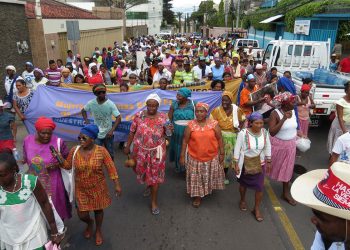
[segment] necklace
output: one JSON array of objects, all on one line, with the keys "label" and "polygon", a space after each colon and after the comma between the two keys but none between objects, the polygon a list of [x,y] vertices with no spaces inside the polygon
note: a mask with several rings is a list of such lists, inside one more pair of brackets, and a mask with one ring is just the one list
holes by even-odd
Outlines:
[{"label": "necklace", "polygon": [[14,174],[15,184],[12,191],[13,193],[16,189],[18,180],[17,175],[17,173]]}]

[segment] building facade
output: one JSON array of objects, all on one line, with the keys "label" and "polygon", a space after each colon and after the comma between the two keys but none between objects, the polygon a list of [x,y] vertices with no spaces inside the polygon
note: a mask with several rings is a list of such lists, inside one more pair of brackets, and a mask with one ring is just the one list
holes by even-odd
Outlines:
[{"label": "building facade", "polygon": [[162,21],[163,1],[161,0],[149,0],[148,3],[139,5],[132,7],[126,11],[126,26],[131,27],[141,25],[147,25],[148,29],[148,34],[152,35],[159,34]]},{"label": "building facade", "polygon": [[0,86],[0,99],[3,99],[5,92],[3,81],[5,77],[5,66],[11,64],[15,66],[18,72],[18,73],[22,73],[24,69],[24,63],[27,61],[32,61],[32,54],[31,45],[29,37],[29,33],[27,21],[25,13],[25,1],[11,0],[0,0],[0,18],[1,26],[0,30],[3,37],[0,44],[0,50],[2,51],[2,55],[0,58],[0,63],[1,67],[0,72],[1,85]]}]

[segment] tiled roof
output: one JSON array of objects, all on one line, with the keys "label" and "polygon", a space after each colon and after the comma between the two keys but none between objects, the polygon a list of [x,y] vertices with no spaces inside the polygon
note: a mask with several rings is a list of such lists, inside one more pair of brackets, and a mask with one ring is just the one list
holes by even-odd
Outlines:
[{"label": "tiled roof", "polygon": [[[98,17],[93,15],[92,12],[83,9],[67,4],[53,0],[41,0],[41,4],[42,16],[43,19],[99,19]],[[35,17],[35,3],[33,2],[27,2],[26,7],[26,14],[27,18],[32,19],[36,18]]]}]

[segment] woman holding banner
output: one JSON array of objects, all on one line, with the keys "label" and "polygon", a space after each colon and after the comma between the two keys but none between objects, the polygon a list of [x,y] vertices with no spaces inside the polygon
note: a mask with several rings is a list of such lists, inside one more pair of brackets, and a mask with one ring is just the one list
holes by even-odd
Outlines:
[{"label": "woman holding banner", "polygon": [[[227,177],[228,168],[234,168],[233,159],[234,149],[238,131],[242,128],[245,117],[243,111],[234,104],[233,103],[234,97],[232,93],[228,91],[224,91],[222,98],[222,105],[214,109],[211,113],[211,118],[217,121],[219,126],[221,129],[223,139],[225,155],[224,162],[224,170]],[[225,182],[226,185],[229,184],[229,181],[226,176]]]},{"label": "woman holding banner", "polygon": [[138,181],[147,185],[147,189],[144,193],[144,197],[151,195],[151,213],[157,216],[160,212],[157,199],[158,194],[159,184],[164,183],[165,173],[166,147],[166,136],[165,131],[169,128],[164,128],[167,123],[167,118],[166,114],[158,112],[158,108],[161,102],[160,97],[156,94],[150,94],[146,99],[146,103],[147,109],[137,114],[134,119],[130,128],[130,133],[127,142],[125,146],[124,153],[128,155],[130,152],[131,143],[133,143],[133,157],[136,162],[136,166],[133,170],[136,172]]},{"label": "woman holding banner", "polygon": [[174,133],[171,139],[170,148],[170,161],[173,162],[175,161],[175,171],[179,173],[181,172],[185,172],[184,166],[179,163],[180,156],[183,137],[184,131],[187,125],[190,120],[194,119],[195,103],[188,98],[191,97],[191,91],[187,88],[181,88],[178,92],[176,97],[176,101],[172,102],[168,115],[170,120],[174,123]]}]

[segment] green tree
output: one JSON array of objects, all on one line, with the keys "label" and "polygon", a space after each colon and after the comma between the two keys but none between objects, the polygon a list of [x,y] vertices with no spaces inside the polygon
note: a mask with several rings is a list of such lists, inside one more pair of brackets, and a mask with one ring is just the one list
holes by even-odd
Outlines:
[{"label": "green tree", "polygon": [[121,8],[127,10],[135,6],[147,3],[150,1],[146,0],[102,0],[100,4],[104,6],[116,7]]},{"label": "green tree", "polygon": [[193,12],[191,16],[191,19],[197,21],[199,25],[211,25],[209,26],[215,25],[216,27],[216,22],[217,14],[216,16],[217,11],[214,7],[214,2],[211,0],[207,1],[202,1],[199,6],[197,11]]},{"label": "green tree", "polygon": [[183,13],[181,12],[177,12],[176,15],[178,19],[178,27],[180,33],[181,31],[181,20]]},{"label": "green tree", "polygon": [[173,7],[171,2],[173,1],[171,0],[163,0],[163,26],[164,24],[169,25],[173,25],[175,20],[175,15],[173,11],[172,12],[172,7]]}]

